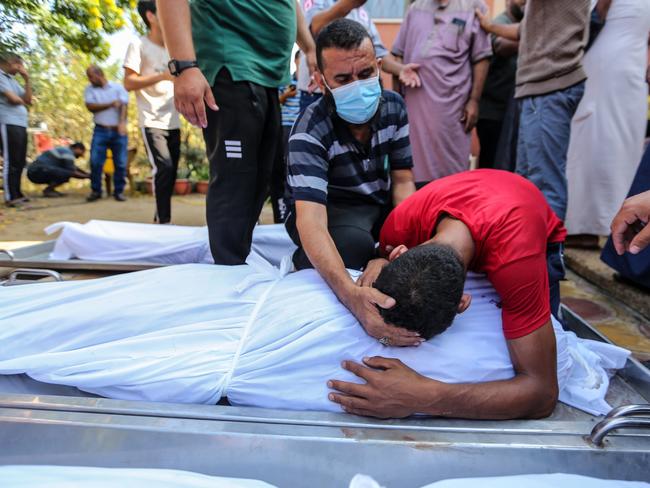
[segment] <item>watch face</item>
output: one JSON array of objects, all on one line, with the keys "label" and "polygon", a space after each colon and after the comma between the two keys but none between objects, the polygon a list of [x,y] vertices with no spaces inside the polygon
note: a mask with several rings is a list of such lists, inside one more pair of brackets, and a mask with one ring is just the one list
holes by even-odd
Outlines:
[{"label": "watch face", "polygon": [[177,73],[177,69],[176,60],[170,60],[168,64],[168,67],[171,75],[176,76],[178,72]]}]

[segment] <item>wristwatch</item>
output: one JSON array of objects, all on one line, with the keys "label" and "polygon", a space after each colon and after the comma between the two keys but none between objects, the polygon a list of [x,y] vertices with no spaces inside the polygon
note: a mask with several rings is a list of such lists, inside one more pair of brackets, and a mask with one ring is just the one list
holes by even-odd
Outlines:
[{"label": "wristwatch", "polygon": [[176,77],[180,75],[184,70],[191,68],[198,67],[198,64],[196,60],[179,60],[171,59],[168,63],[168,67],[171,75]]}]

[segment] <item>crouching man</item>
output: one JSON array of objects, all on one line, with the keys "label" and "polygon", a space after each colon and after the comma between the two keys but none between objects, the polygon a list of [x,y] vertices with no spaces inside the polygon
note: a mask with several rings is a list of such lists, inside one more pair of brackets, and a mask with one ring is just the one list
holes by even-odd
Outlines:
[{"label": "crouching man", "polygon": [[[379,309],[386,321],[407,328],[410,311],[400,307],[401,300],[412,309],[413,297],[406,300],[401,297],[417,281],[426,281],[424,301],[432,307],[430,323],[420,334],[425,338],[442,331],[452,322],[454,315],[470,307],[471,297],[461,291],[467,269],[485,274],[501,298],[503,329],[515,373],[511,380],[471,384],[448,384],[423,377],[399,361],[378,357],[364,359],[365,366],[347,360],[343,366],[362,378],[366,385],[332,380],[327,385],[339,392],[330,393],[330,400],[340,403],[346,412],[379,417],[402,417],[417,413],[441,416],[485,419],[538,418],[550,415],[557,401],[556,346],[550,314],[557,315],[559,304],[559,281],[563,278],[562,245],[567,232],[538,189],[524,178],[508,172],[495,170],[475,170],[439,179],[427,185],[392,211],[381,230],[380,249],[388,259],[376,259],[370,263],[358,283],[361,287],[376,286],[398,302],[391,310]],[[390,285],[382,275],[383,285],[377,278],[383,268],[421,248],[439,255],[439,263],[433,267],[420,265],[421,260],[410,258],[411,263],[401,275],[390,278]],[[388,335],[380,340],[386,344],[396,343],[401,337]]]},{"label": "crouching man", "polygon": [[43,192],[43,196],[48,198],[66,196],[58,191],[55,188],[67,182],[72,178],[85,179],[90,179],[90,173],[78,168],[75,164],[75,160],[85,155],[85,145],[80,142],[76,142],[66,147],[64,146],[56,147],[41,154],[28,166],[27,173],[28,179],[33,183],[47,185]]},{"label": "crouching man", "polygon": [[[374,288],[357,288],[345,268],[362,269],[375,255],[375,243],[382,222],[389,210],[414,192],[408,121],[404,102],[398,94],[382,90],[379,78],[381,60],[377,59],[370,36],[362,24],[346,19],[339,19],[329,24],[320,32],[316,42],[318,69],[315,80],[326,95],[309,106],[296,122],[289,140],[288,161],[288,185],[290,192],[290,209],[286,224],[289,235],[298,247],[293,257],[296,269],[315,268],[371,335],[380,337],[386,327],[375,306],[390,307],[395,302]],[[420,342],[414,333],[402,331],[408,345]]]}]

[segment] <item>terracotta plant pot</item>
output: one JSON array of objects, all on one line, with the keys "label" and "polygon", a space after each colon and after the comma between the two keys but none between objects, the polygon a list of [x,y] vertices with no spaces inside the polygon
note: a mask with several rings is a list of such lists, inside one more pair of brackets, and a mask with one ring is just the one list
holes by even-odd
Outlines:
[{"label": "terracotta plant pot", "polygon": [[191,182],[187,179],[177,179],[175,182],[174,189],[174,193],[177,195],[186,195],[190,193],[191,193]]},{"label": "terracotta plant pot", "polygon": [[196,189],[197,193],[202,194],[207,194],[209,185],[209,181],[198,181],[196,184]]},{"label": "terracotta plant pot", "polygon": [[144,181],[145,190],[147,194],[153,194],[153,178],[151,177],[146,177]]}]

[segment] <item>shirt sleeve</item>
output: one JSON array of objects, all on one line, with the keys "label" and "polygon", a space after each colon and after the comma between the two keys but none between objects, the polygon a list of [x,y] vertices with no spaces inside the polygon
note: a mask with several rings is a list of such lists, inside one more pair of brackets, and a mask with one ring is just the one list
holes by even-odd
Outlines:
[{"label": "shirt sleeve", "polygon": [[98,103],[97,102],[94,92],[89,88],[91,87],[86,87],[84,91],[84,99],[85,103],[90,104]]},{"label": "shirt sleeve", "polygon": [[548,273],[545,254],[539,254],[521,259],[502,267],[496,271],[488,274],[488,278],[495,288],[501,299],[503,329],[506,339],[510,340],[519,338],[529,334],[541,327],[549,321],[551,317]]},{"label": "shirt sleeve", "polygon": [[[472,28],[472,36],[471,59],[472,63],[476,63],[488,57],[492,56],[492,45],[490,37],[486,31],[481,28],[477,15],[473,15]],[[478,8],[480,8],[482,12],[487,12],[488,10],[484,3],[480,1]]]},{"label": "shirt sleeve", "polygon": [[295,201],[309,201],[326,205],[327,201],[328,171],[329,165],[327,151],[320,140],[305,132],[293,132],[289,139],[288,152],[288,175],[287,182]]},{"label": "shirt sleeve", "polygon": [[5,93],[9,92],[13,92],[13,90],[9,83],[9,81],[7,77],[3,75],[0,75],[0,93],[4,94]]},{"label": "shirt sleeve", "polygon": [[141,70],[141,61],[140,42],[135,40],[130,42],[126,52],[123,68],[128,68],[132,70],[138,74],[140,74]]},{"label": "shirt sleeve", "polygon": [[406,107],[404,101],[400,97],[397,102],[400,107],[398,119],[397,129],[390,143],[390,170],[408,169],[412,168],[413,164],[411,146],[409,136],[409,122]]},{"label": "shirt sleeve", "polygon": [[385,47],[382,41],[374,22],[371,19],[369,22],[369,33],[371,37],[374,47],[376,56],[379,58],[382,58],[388,54],[388,50]]},{"label": "shirt sleeve", "polygon": [[125,88],[120,84],[116,84],[118,96],[118,99],[124,104],[128,104],[129,100],[129,95]]}]

